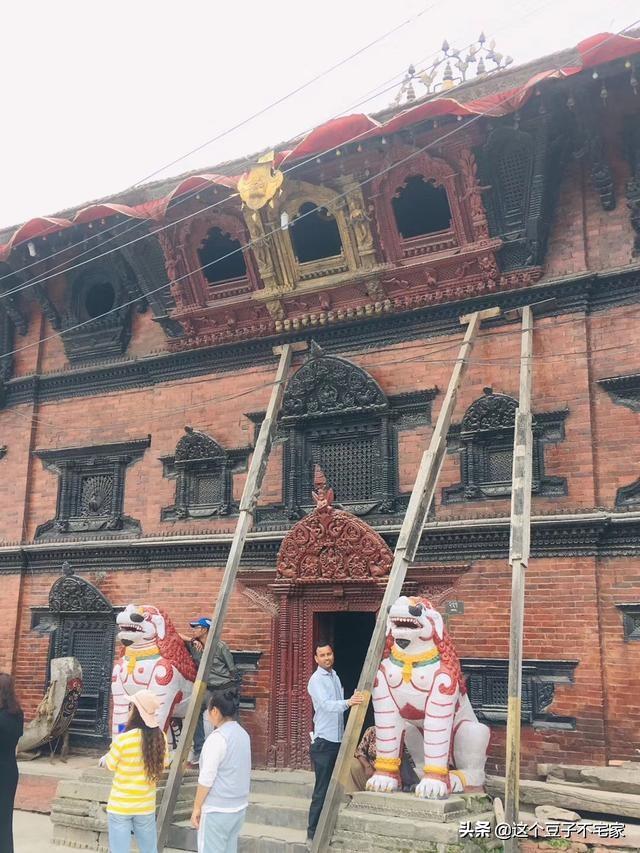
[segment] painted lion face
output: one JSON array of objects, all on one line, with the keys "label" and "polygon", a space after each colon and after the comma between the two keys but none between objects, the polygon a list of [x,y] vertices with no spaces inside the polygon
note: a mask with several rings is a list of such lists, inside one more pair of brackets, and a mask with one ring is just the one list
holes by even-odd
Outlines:
[{"label": "painted lion face", "polygon": [[163,640],[166,632],[165,619],[156,607],[149,605],[142,605],[130,604],[117,616],[116,623],[119,628],[118,639],[123,645],[136,647]]},{"label": "painted lion face", "polygon": [[412,651],[419,648],[423,650],[426,643],[435,644],[442,640],[444,628],[442,617],[437,611],[431,608],[425,600],[418,598],[410,598],[402,595],[390,608],[387,621],[387,633],[391,635],[398,646],[402,649]]}]

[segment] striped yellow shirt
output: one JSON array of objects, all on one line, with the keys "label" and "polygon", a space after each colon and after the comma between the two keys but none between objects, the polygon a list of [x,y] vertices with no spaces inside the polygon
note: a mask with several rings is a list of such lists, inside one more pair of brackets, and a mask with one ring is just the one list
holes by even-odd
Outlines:
[{"label": "striped yellow shirt", "polygon": [[[141,815],[154,813],[156,808],[156,783],[148,780],[145,773],[142,751],[142,731],[138,728],[117,735],[113,740],[111,747],[106,757],[106,767],[115,773],[107,806],[107,812],[125,815]],[[168,762],[168,749],[165,753],[165,767]]]}]

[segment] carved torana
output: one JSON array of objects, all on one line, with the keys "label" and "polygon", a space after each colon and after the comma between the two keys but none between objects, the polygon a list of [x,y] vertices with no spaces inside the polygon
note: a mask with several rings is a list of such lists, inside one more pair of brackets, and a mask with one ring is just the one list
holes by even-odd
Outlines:
[{"label": "carved torana", "polygon": [[389,574],[392,562],[392,553],[380,535],[358,518],[333,506],[334,495],[320,469],[316,467],[314,500],[317,508],[295,525],[282,542],[277,563],[277,576],[293,582],[323,582],[374,581]]}]

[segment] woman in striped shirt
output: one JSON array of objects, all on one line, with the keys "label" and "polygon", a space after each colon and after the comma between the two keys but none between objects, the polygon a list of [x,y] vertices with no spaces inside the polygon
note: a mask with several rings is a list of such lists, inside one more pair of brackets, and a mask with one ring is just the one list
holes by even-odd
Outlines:
[{"label": "woman in striped shirt", "polygon": [[135,835],[140,853],[157,853],[156,826],[156,785],[168,763],[168,751],[166,739],[159,727],[157,713],[160,703],[155,694],[148,690],[142,690],[131,697],[132,705],[125,731],[114,738],[110,749],[104,759],[104,765],[115,774],[107,806],[110,853],[129,853],[131,844],[131,833]]}]

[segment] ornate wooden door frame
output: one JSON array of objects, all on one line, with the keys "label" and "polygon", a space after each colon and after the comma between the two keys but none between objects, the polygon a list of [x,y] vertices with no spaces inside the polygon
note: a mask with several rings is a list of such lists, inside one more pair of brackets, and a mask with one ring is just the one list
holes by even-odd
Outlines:
[{"label": "ornate wooden door frame", "polygon": [[[314,669],[314,614],[330,612],[375,613],[380,607],[393,557],[391,550],[382,537],[361,519],[333,506],[334,495],[321,471],[316,469],[314,497],[316,508],[296,524],[284,538],[278,556],[276,582],[269,587],[277,602],[272,628],[271,707],[269,718],[269,764],[278,767],[305,767],[309,765],[309,734],[312,730],[312,704],[307,692],[307,683]],[[403,588],[405,594],[441,597],[451,590],[455,577],[468,570],[469,566],[429,567],[414,567]]]},{"label": "ornate wooden door frame", "polygon": [[271,676],[271,688],[272,706],[269,718],[269,764],[278,767],[309,767],[309,733],[313,728],[313,713],[312,704],[307,692],[307,683],[315,668],[314,657],[314,617],[316,613],[339,612],[377,612],[382,598],[386,582],[360,583],[294,585],[280,581],[270,586],[279,603],[279,615],[274,619],[272,631],[272,647],[274,651]]}]

